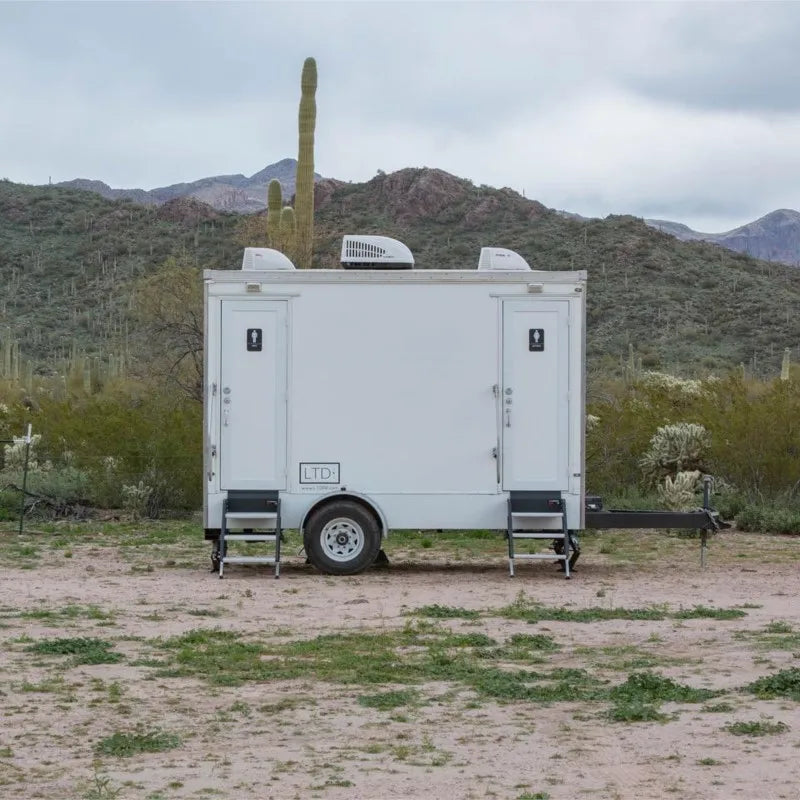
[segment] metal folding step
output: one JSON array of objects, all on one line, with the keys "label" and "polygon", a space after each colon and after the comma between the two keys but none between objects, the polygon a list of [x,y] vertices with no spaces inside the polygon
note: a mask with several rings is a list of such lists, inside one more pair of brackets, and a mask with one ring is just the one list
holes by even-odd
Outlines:
[{"label": "metal folding step", "polygon": [[[265,564],[274,565],[274,578],[280,578],[281,525],[279,492],[275,490],[254,491],[256,490],[236,491],[231,490],[223,505],[222,524],[215,561],[218,566],[219,577],[223,578],[225,564]],[[232,542],[239,542],[251,544],[274,544],[273,552],[256,555],[229,554],[228,545]]]},{"label": "metal folding step", "polygon": [[[575,563],[577,552],[574,547],[575,539],[567,529],[566,508],[563,498],[544,492],[511,492],[508,501],[508,517],[507,532],[509,573],[512,578],[515,574],[515,559],[538,560],[548,560],[562,562],[566,580],[570,578],[570,568]],[[552,552],[520,553],[515,552],[515,541],[528,541],[531,540],[550,540],[553,544]]]}]

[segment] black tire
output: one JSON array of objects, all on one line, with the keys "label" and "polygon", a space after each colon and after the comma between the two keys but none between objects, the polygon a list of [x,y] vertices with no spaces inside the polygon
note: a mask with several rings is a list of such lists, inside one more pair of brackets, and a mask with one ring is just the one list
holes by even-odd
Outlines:
[{"label": "black tire", "polygon": [[308,559],[322,573],[334,575],[350,575],[359,573],[371,566],[377,557],[381,546],[381,527],[375,515],[364,506],[351,500],[342,499],[328,503],[311,514],[304,527],[304,544]]}]

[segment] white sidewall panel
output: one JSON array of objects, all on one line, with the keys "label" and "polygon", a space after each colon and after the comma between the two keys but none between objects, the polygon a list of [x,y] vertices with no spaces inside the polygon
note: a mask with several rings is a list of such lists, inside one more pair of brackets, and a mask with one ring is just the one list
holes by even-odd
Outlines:
[{"label": "white sidewall panel", "polygon": [[306,287],[302,299],[292,304],[292,456],[290,483],[300,491],[316,491],[300,465],[335,464],[340,485],[368,494],[400,491],[405,493],[496,492],[498,488],[493,448],[496,444],[496,403],[492,388],[497,381],[497,301],[480,287],[436,286],[372,285]]}]

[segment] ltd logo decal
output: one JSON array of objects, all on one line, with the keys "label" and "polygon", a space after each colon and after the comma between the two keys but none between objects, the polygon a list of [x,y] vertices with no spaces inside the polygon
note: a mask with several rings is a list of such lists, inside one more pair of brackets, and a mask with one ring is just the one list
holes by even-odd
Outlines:
[{"label": "ltd logo decal", "polygon": [[300,484],[331,484],[335,485],[340,483],[340,464],[337,462],[301,462],[299,466],[300,471],[299,476],[299,480]]}]

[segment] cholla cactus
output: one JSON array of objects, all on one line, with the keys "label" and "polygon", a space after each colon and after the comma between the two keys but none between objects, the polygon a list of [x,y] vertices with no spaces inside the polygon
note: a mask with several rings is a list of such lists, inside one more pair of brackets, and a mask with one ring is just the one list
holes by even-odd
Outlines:
[{"label": "cholla cactus", "polygon": [[657,488],[660,502],[670,510],[675,511],[687,511],[698,506],[696,495],[699,487],[701,474],[698,470],[678,472],[674,478],[667,476],[663,484],[659,484]]},{"label": "cholla cactus", "polygon": [[703,391],[703,386],[701,380],[688,379],[684,379],[665,373],[654,371],[645,371],[639,378],[639,383],[645,386],[663,390],[670,393],[696,397],[701,395]]},{"label": "cholla cactus", "polygon": [[674,476],[683,471],[699,470],[706,472],[703,464],[710,442],[709,434],[703,426],[698,424],[681,422],[660,427],[651,439],[649,449],[640,460],[640,465],[647,478],[655,483],[667,476]]},{"label": "cholla cactus", "polygon": [[589,414],[586,417],[586,422],[585,427],[587,432],[592,430],[599,425],[600,421],[600,417],[595,415]]},{"label": "cholla cactus", "polygon": [[[15,471],[24,469],[25,464],[26,442],[26,437],[13,437],[13,443],[4,446],[4,469]],[[28,462],[28,468],[31,472],[36,471],[39,467],[36,454],[36,447],[41,439],[41,434],[33,434],[31,438]]]},{"label": "cholla cactus", "polygon": [[140,519],[146,511],[153,489],[151,486],[146,485],[143,481],[139,481],[136,485],[122,485],[123,503],[123,507],[129,514],[132,520],[136,521]]},{"label": "cholla cactus", "polygon": [[115,474],[119,467],[120,461],[117,457],[111,456],[105,456],[102,461],[104,470],[107,475]]}]

